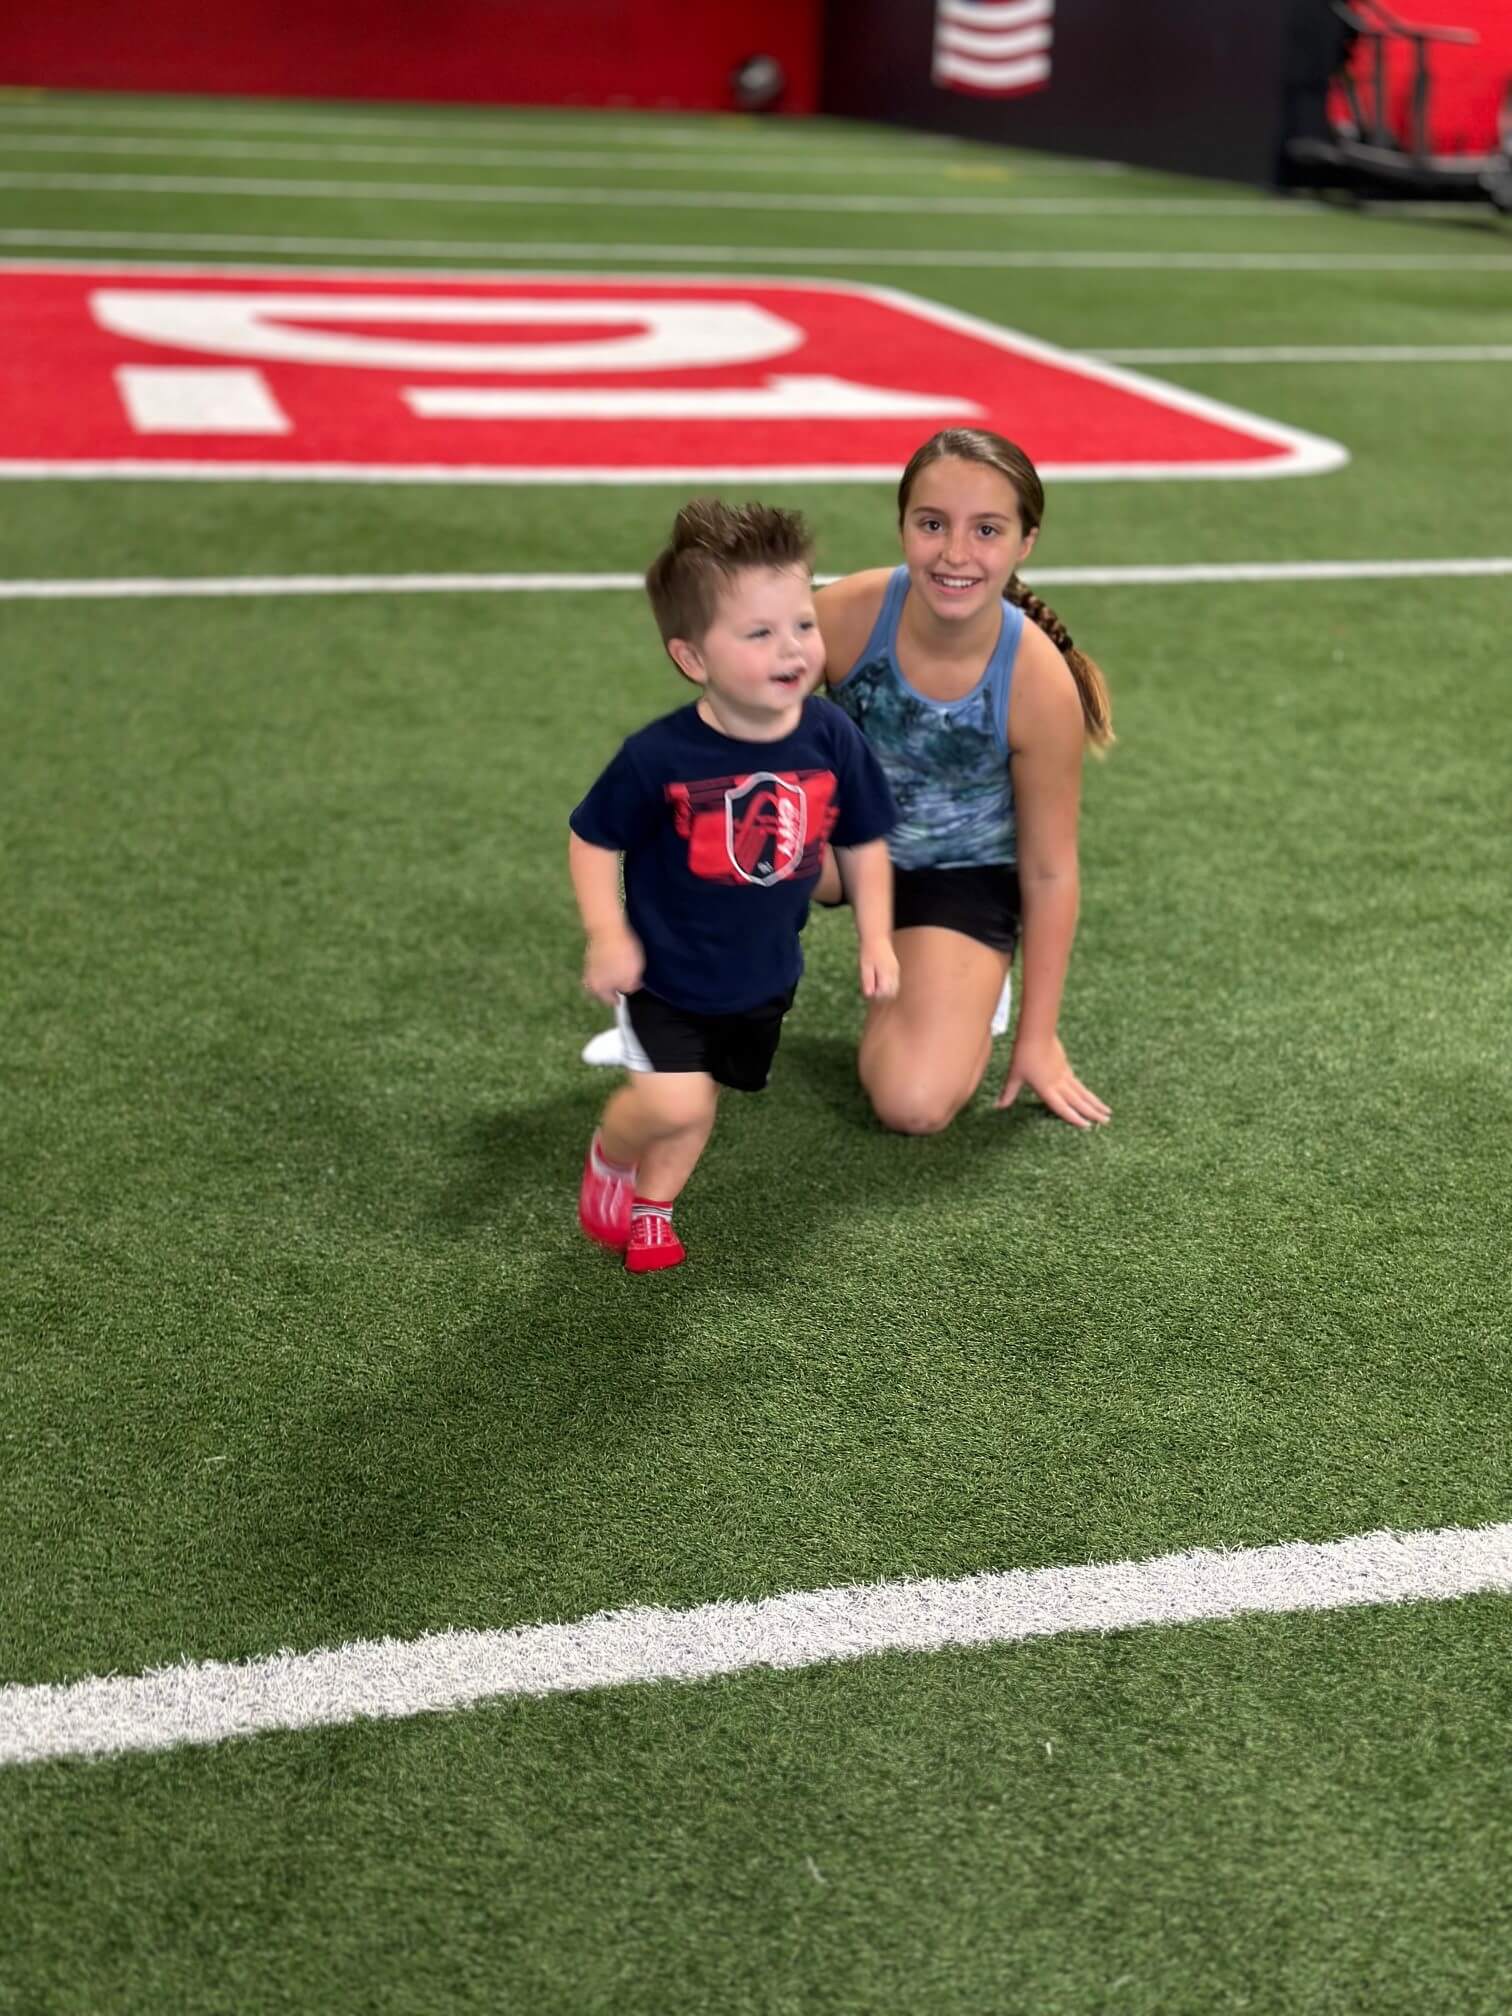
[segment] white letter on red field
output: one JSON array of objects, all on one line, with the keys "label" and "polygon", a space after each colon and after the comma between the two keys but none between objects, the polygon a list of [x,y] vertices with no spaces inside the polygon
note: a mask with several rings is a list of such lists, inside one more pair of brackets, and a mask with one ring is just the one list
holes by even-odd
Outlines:
[{"label": "white letter on red field", "polygon": [[[804,343],[800,328],[750,302],[465,297],[100,289],[91,294],[92,313],[103,328],[135,340],[245,359],[382,370],[503,374],[680,370],[748,364],[786,354]],[[573,340],[448,342],[355,333],[343,325],[384,323],[521,328],[605,327],[604,336]]]}]

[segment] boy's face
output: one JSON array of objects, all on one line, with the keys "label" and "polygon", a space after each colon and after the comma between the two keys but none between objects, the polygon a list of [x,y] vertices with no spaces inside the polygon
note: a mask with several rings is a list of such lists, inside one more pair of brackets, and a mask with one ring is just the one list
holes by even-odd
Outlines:
[{"label": "boy's face", "polygon": [[752,716],[776,715],[792,709],[813,690],[824,666],[824,650],[814,610],[811,578],[806,568],[750,568],[740,570],[721,591],[711,626],[698,646],[674,639],[670,649],[678,667],[716,698]]}]

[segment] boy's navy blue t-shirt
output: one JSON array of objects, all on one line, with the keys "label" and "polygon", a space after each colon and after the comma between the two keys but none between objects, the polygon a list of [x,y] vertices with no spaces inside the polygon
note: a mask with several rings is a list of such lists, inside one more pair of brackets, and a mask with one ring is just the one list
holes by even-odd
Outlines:
[{"label": "boy's navy blue t-shirt", "polygon": [[627,920],[645,948],[644,987],[676,1006],[699,1013],[739,1013],[779,996],[795,985],[803,969],[799,937],[822,864],[824,845],[857,846],[885,836],[898,816],[886,779],[859,731],[840,709],[826,700],[809,698],[794,731],[776,742],[755,742],[728,737],[701,720],[695,702],[632,734],[570,817],[571,829],[588,844],[624,853]]}]

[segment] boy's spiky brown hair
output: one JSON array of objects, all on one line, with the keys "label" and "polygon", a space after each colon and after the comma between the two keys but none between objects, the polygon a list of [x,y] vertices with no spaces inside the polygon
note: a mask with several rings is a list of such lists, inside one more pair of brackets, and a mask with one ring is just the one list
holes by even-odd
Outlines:
[{"label": "boy's spiky brown hair", "polygon": [[669,543],[654,559],[646,575],[646,589],[664,644],[679,638],[699,647],[715,619],[719,595],[739,571],[752,568],[812,567],[813,539],[801,514],[753,502],[737,506],[712,498],[695,499],[679,511]]}]

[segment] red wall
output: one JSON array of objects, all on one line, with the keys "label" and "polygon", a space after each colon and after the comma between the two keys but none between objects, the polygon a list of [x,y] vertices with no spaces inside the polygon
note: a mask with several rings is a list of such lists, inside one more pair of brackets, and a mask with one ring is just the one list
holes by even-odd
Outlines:
[{"label": "red wall", "polygon": [[788,76],[782,111],[811,111],[815,103],[820,0],[731,0],[675,7],[666,0],[66,0],[59,6],[16,0],[0,7],[0,84],[62,88],[535,104],[728,109],[730,71],[743,58],[757,51],[778,57]]},{"label": "red wall", "polygon": [[[1485,153],[1497,146],[1498,109],[1512,78],[1512,7],[1507,0],[1389,0],[1392,15],[1415,26],[1457,27],[1473,31],[1480,38],[1476,47],[1430,44],[1430,143],[1433,151],[1445,153]],[[1410,45],[1393,41],[1388,49],[1387,88],[1389,124],[1399,140],[1407,141],[1413,66]],[[1361,78],[1368,78],[1370,66],[1367,45],[1358,45],[1352,67]],[[1343,113],[1342,102],[1334,101],[1335,115]]]}]

